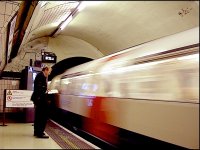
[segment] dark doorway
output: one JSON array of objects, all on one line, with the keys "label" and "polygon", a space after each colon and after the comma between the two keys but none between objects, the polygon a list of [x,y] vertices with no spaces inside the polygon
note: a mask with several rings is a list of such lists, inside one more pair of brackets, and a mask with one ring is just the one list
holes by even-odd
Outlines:
[{"label": "dark doorway", "polygon": [[93,59],[84,57],[71,57],[73,58],[68,58],[61,61],[57,63],[53,66],[52,67],[52,71],[48,78],[49,82],[50,81],[56,76],[63,73],[64,71],[68,69],[87,62],[94,60]]}]

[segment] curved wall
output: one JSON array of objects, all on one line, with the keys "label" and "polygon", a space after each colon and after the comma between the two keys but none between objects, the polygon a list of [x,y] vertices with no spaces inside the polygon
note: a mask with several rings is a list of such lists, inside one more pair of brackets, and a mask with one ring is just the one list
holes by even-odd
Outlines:
[{"label": "curved wall", "polygon": [[103,54],[95,47],[83,40],[69,36],[60,35],[55,38],[49,38],[49,40],[47,48],[49,51],[54,52],[57,56],[57,62],[58,62],[64,59],[72,57],[85,57],[93,59],[97,59],[98,58],[103,57]]}]

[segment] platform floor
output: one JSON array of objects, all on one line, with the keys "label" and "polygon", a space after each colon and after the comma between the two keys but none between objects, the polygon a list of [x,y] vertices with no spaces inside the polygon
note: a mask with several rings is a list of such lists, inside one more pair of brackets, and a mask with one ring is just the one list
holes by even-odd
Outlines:
[{"label": "platform floor", "polygon": [[[37,138],[33,136],[33,128],[32,123],[7,123],[6,126],[0,126],[0,149],[62,149],[62,147],[58,145],[60,144],[54,141],[56,135],[52,136],[53,135],[51,132],[51,135],[49,134],[49,139],[43,139]],[[77,139],[77,137],[81,140],[81,137],[78,137],[78,136],[71,133],[72,135],[69,136],[75,136]],[[99,148],[94,146],[88,142],[86,143],[89,144],[94,147],[93,148],[93,149],[97,149]],[[46,134],[50,133],[49,130]],[[67,131],[69,130],[65,129],[63,129]],[[80,146],[79,149],[82,149]],[[84,140],[84,139],[82,140],[83,142]]]}]

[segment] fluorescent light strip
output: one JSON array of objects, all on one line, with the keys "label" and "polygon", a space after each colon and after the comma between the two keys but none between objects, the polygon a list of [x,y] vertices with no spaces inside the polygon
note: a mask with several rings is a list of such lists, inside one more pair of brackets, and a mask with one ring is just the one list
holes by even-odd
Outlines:
[{"label": "fluorescent light strip", "polygon": [[70,15],[65,22],[63,22],[60,28],[62,30],[70,23],[73,18],[72,19],[72,15]]},{"label": "fluorescent light strip", "polygon": [[104,1],[82,1],[78,8],[78,12],[79,11],[83,10],[86,6],[92,6],[97,5],[103,2]]}]

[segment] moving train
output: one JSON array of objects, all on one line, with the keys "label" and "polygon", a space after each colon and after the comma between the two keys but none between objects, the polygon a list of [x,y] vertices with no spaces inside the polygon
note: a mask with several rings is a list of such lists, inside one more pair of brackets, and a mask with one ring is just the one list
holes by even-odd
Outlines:
[{"label": "moving train", "polygon": [[[124,142],[121,147],[126,146],[127,143],[132,144],[131,146],[144,144],[155,147],[159,145],[162,147],[168,144],[182,148],[199,149],[199,26],[192,29],[129,48],[102,58],[85,63],[67,70],[62,74],[55,77],[49,85],[50,90],[54,90],[58,91],[55,95],[55,106],[67,114],[61,119],[71,123],[74,127],[102,140],[115,145],[119,145]],[[66,116],[72,114],[72,118]]]}]

